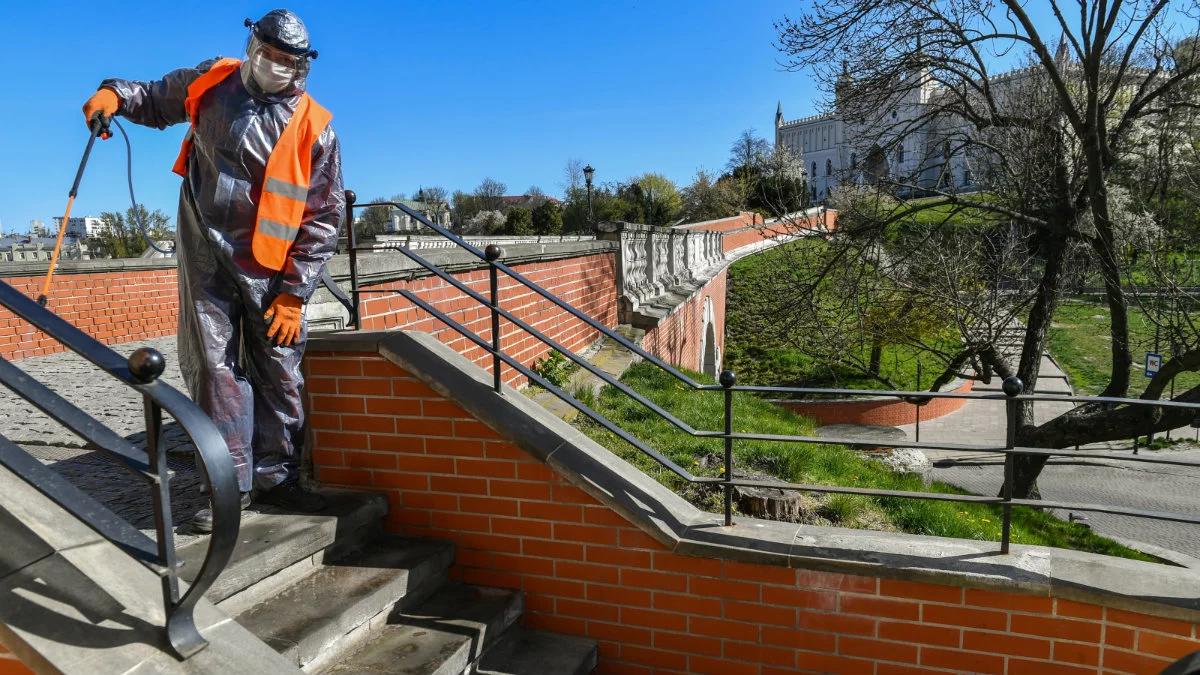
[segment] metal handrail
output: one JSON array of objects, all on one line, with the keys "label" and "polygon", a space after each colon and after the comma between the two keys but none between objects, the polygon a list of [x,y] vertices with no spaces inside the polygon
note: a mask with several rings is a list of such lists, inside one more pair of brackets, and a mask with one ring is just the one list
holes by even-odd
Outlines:
[{"label": "metal handrail", "polygon": [[[0,304],[143,397],[147,445],[144,452],[5,359],[0,358],[0,383],[87,441],[148,485],[153,503],[156,539],[151,539],[7,439],[0,435],[0,463],[108,540],[160,576],[168,640],[178,659],[188,659],[208,645],[195,624],[195,606],[226,566],[236,545],[240,524],[239,496],[234,466],[225,441],[211,419],[185,395],[159,379],[165,365],[162,355],[149,347],[136,350],[128,359],[0,280]],[[202,477],[206,481],[213,514],[213,527],[203,564],[185,592],[180,593],[180,562],[176,556],[169,490],[172,473],[167,465],[166,449],[161,440],[163,410],[172,416],[195,446]]]},{"label": "metal handrail", "polygon": [[[407,289],[382,290],[400,295],[492,355],[494,390],[501,392],[501,361],[650,457],[688,483],[721,485],[724,490],[725,525],[732,525],[732,493],[734,487],[759,487],[881,497],[898,497],[999,505],[1002,509],[1001,552],[1009,551],[1012,506],[1023,506],[1109,513],[1200,525],[1200,516],[1105,505],[1014,498],[1011,489],[1016,455],[1058,456],[1200,467],[1200,462],[1113,453],[1081,452],[1063,449],[1019,447],[1015,443],[1018,406],[1023,402],[1065,402],[1113,405],[1134,405],[1193,410],[1200,416],[1199,403],[1108,397],[1021,393],[1023,385],[1015,376],[1004,381],[1003,393],[833,389],[737,385],[732,371],[722,371],[719,385],[701,384],[623,336],[586,315],[498,260],[503,252],[493,244],[482,250],[404,205],[393,202],[374,202],[358,206],[394,206],[489,265],[491,298],[487,298],[407,247],[391,247],[477,302],[490,308],[492,316],[492,339],[490,343]],[[732,478],[732,452],[734,440],[748,440],[878,447],[879,440],[733,432],[732,396],[734,392],[784,393],[818,395],[894,397],[920,406],[935,398],[1005,401],[1008,440],[1003,447],[979,444],[914,442],[906,447],[995,453],[1004,456],[1005,482],[1004,494],[994,497],[931,492],[904,491],[740,479]],[[697,391],[722,391],[724,395],[724,430],[718,431],[698,430],[501,307],[498,296],[497,272],[501,272]],[[501,350],[498,324],[501,316],[684,432],[698,438],[723,438],[725,470],[723,478],[697,477]],[[375,290],[357,287],[355,243],[351,234],[351,293],[354,298]],[[352,191],[347,198],[351,223],[354,204]]]}]

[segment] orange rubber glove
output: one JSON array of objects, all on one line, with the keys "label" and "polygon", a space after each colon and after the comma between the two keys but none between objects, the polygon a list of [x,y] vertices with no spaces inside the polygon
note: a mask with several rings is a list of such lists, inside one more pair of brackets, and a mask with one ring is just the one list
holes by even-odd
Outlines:
[{"label": "orange rubber glove", "polygon": [[270,324],[266,336],[280,346],[292,346],[300,337],[303,318],[302,299],[288,293],[281,293],[273,300],[263,317]]},{"label": "orange rubber glove", "polygon": [[[106,119],[116,115],[120,105],[120,100],[118,96],[113,90],[106,88],[100,88],[84,103],[83,110],[86,124],[91,128],[91,123],[97,113],[102,114]],[[101,138],[106,139],[112,135],[104,132]]]}]

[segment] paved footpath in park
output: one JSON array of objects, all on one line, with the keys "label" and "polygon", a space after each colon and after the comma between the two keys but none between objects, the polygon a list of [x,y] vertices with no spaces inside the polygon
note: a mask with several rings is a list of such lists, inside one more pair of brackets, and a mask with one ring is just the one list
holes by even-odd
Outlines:
[{"label": "paved footpath in park", "polygon": [[[1051,459],[1037,481],[1044,499],[1129,507],[1200,515],[1200,468],[1065,457]],[[920,440],[926,442],[967,443],[1003,446],[1006,438],[1005,405],[1002,401],[970,401],[958,412],[921,423]],[[1094,531],[1107,536],[1146,543],[1200,559],[1200,526],[1099,513],[1084,514]],[[976,494],[997,495],[1003,480],[1003,454],[949,451],[925,451],[934,465],[933,478],[962,487]],[[1051,359],[1044,357],[1036,392],[1069,394],[1071,390],[1065,375]],[[1140,452],[1200,463],[1200,443],[1181,443],[1168,450]],[[1045,422],[1072,408],[1070,403],[1046,402],[1034,404],[1035,423]],[[1084,450],[1131,452],[1132,441],[1088,445]],[[1173,438],[1194,439],[1194,430],[1186,427],[1172,433]],[[996,379],[989,385],[978,384],[975,391],[1000,391],[1000,382]],[[915,441],[915,424],[899,427]]]}]

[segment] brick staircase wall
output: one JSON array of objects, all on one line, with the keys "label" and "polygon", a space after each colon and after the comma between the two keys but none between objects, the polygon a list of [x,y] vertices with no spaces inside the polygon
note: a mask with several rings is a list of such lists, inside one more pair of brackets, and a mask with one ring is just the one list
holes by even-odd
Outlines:
[{"label": "brick staircase wall", "polygon": [[936,584],[677,555],[600,502],[393,363],[371,352],[311,351],[306,363],[315,390],[310,399],[315,436],[314,469],[322,483],[385,492],[391,505],[386,527],[395,533],[450,539],[459,547],[453,577],[470,583],[519,589],[527,596],[526,625],[588,637],[600,643],[600,673],[676,672],[775,675],[803,670],[884,675],[925,672],[1044,673],[1157,673],[1174,659],[1200,647],[1196,624],[1051,596],[986,590],[959,584]]},{"label": "brick staircase wall", "polygon": [[9,651],[1,642],[0,645],[0,675],[30,675],[34,672],[21,661],[17,660],[16,656]]},{"label": "brick staircase wall", "polygon": [[720,271],[701,289],[657,325],[647,331],[642,340],[642,348],[674,365],[701,371],[703,366],[704,311],[706,298],[711,298],[716,344],[724,354],[727,277],[728,267]]}]

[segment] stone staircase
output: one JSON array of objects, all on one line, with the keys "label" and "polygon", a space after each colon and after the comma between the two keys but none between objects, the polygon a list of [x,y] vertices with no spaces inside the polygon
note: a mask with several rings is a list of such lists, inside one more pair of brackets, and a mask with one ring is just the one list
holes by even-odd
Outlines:
[{"label": "stone staircase", "polygon": [[[523,595],[510,590],[474,587],[449,581],[448,572],[455,556],[452,544],[436,540],[408,539],[383,534],[380,523],[388,505],[381,495],[331,490],[329,508],[317,515],[292,515],[264,510],[244,518],[239,545],[226,571],[208,593],[208,598],[300,669],[314,673],[392,673],[442,675],[469,673],[525,675],[561,673],[572,675],[592,672],[598,660],[594,641],[525,629],[517,624],[523,610]],[[204,553],[205,541],[199,540],[181,548],[180,555],[193,570]]]}]

